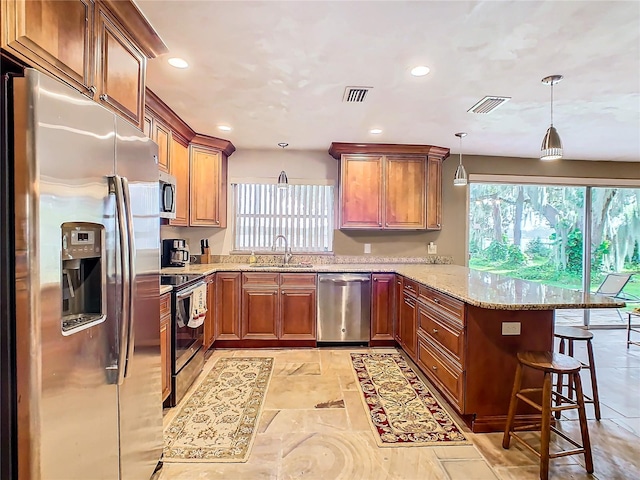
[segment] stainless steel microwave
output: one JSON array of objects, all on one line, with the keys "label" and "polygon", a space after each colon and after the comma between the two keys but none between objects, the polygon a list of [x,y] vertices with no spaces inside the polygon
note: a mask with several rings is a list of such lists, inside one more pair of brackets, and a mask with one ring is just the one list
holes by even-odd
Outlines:
[{"label": "stainless steel microwave", "polygon": [[159,174],[160,215],[160,218],[175,219],[176,217],[176,178],[169,174],[161,171]]}]

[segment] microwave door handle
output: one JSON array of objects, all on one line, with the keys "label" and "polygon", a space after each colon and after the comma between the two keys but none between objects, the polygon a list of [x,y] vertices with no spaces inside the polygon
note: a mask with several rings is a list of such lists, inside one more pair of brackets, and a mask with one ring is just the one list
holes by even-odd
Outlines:
[{"label": "microwave door handle", "polygon": [[163,211],[168,212],[174,212],[174,205],[175,197],[174,186],[171,184],[164,184],[163,189]]},{"label": "microwave door handle", "polygon": [[125,219],[127,228],[128,252],[128,271],[127,277],[129,292],[128,314],[127,312],[128,321],[127,350],[125,368],[125,378],[129,376],[131,362],[134,354],[135,334],[135,311],[134,307],[135,303],[136,267],[135,265],[136,255],[134,239],[133,220],[130,191],[127,177],[121,177],[125,208]]},{"label": "microwave door handle", "polygon": [[127,282],[127,275],[128,263],[127,256],[128,243],[126,238],[127,232],[125,221],[125,208],[124,195],[122,189],[122,184],[118,175],[109,177],[109,182],[110,194],[115,194],[116,204],[116,218],[120,251],[119,265],[120,267],[120,287],[121,291],[120,322],[118,333],[117,379],[116,381],[117,385],[122,385],[124,380],[127,349],[128,328],[129,324],[127,316],[127,307],[129,303],[128,297],[130,292]]}]

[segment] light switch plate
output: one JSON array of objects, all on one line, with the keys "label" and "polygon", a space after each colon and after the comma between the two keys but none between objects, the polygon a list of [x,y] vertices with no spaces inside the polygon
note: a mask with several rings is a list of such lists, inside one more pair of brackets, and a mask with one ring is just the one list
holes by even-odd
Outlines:
[{"label": "light switch plate", "polygon": [[428,254],[437,254],[437,245],[432,242],[427,245],[428,249]]},{"label": "light switch plate", "polygon": [[370,254],[371,252],[371,244],[367,243],[365,243],[364,246],[364,253],[366,254]]},{"label": "light switch plate", "polygon": [[502,335],[504,336],[511,335],[513,336],[522,334],[521,333],[521,323],[519,322],[502,322]]}]

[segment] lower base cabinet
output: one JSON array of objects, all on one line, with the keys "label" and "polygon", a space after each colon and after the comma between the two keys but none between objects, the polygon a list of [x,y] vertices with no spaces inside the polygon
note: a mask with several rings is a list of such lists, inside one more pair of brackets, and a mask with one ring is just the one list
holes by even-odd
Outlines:
[{"label": "lower base cabinet", "polygon": [[241,340],[241,276],[240,272],[218,272],[215,279],[214,340]]},{"label": "lower base cabinet", "polygon": [[316,274],[281,273],[263,272],[255,273],[251,272],[242,274],[242,322],[241,331],[243,340],[309,340],[314,341],[316,337]]},{"label": "lower base cabinet", "polygon": [[396,276],[395,274],[379,273],[374,273],[372,276],[372,285],[371,326],[371,335],[370,340],[375,342],[380,341],[394,341],[395,307],[394,295]]},{"label": "lower base cabinet", "polygon": [[171,293],[166,293],[160,296],[160,342],[161,368],[162,402],[171,394],[171,330],[170,326],[171,318]]}]

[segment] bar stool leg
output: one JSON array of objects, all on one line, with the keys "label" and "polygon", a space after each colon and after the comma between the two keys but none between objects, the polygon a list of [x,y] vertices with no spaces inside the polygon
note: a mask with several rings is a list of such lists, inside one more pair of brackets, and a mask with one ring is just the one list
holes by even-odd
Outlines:
[{"label": "bar stool leg", "polygon": [[544,376],[542,396],[542,409],[540,445],[540,480],[548,480],[549,472],[549,455],[550,433],[551,407],[551,375],[549,372],[545,372]]},{"label": "bar stool leg", "polygon": [[506,425],[505,428],[502,445],[504,449],[508,449],[510,444],[510,433],[513,428],[514,419],[518,400],[516,396],[521,387],[523,369],[522,365],[518,363],[515,376],[513,388],[510,401]]},{"label": "bar stool leg", "polygon": [[[556,391],[562,394],[563,388],[564,375],[560,374],[557,374],[556,385]],[[561,337],[559,344],[559,353],[564,355],[565,351],[565,339]],[[556,408],[562,403],[560,398],[556,396],[555,403]],[[561,415],[561,411],[556,411],[554,415],[556,419],[560,419]]]},{"label": "bar stool leg", "polygon": [[601,419],[600,405],[599,400],[598,388],[597,383],[593,349],[591,339],[587,340],[587,349],[589,365],[590,376],[593,395],[593,400],[595,412],[595,416],[597,420]]},{"label": "bar stool leg", "polygon": [[631,343],[630,339],[631,331],[631,313],[628,313],[627,333],[627,348],[628,350]]},{"label": "bar stool leg", "polygon": [[[574,355],[574,342],[571,338],[568,341],[568,355],[573,358],[575,358]],[[574,389],[572,385],[569,375],[568,384],[568,392],[567,396],[568,398],[573,400],[574,399],[573,392],[574,394]]]},{"label": "bar stool leg", "polygon": [[578,371],[570,376],[574,378],[574,384],[576,392],[578,407],[578,411],[583,447],[585,451],[584,455],[585,457],[585,465],[588,473],[593,473],[594,469],[587,421],[581,379]]}]

